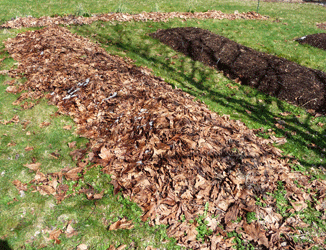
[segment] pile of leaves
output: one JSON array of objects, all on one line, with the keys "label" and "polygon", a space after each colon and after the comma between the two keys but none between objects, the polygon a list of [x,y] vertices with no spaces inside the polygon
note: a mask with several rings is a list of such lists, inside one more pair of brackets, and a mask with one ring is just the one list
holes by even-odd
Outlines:
[{"label": "pile of leaves", "polygon": [[301,106],[308,109],[312,109],[322,114],[326,114],[326,73],[321,71],[308,68],[280,57],[257,51],[237,43],[227,38],[203,29],[190,27],[184,28],[175,28],[158,31],[150,35],[153,37],[196,60],[223,71],[225,75],[238,81],[245,85],[252,86],[265,93],[279,98],[293,104]]},{"label": "pile of leaves", "polygon": [[326,50],[326,33],[316,33],[318,34],[313,34],[301,37],[295,40],[301,44],[307,44],[320,49]]},{"label": "pile of leaves", "polygon": [[259,14],[253,11],[252,12],[242,13],[236,12],[233,14],[226,14],[220,11],[211,10],[206,12],[167,12],[169,13],[161,12],[143,12],[139,14],[117,13],[113,13],[94,15],[89,17],[68,15],[69,16],[60,16],[52,17],[44,16],[39,18],[29,17],[19,17],[13,20],[11,20],[0,26],[0,28],[16,28],[14,29],[25,27],[40,27],[52,25],[77,25],[90,24],[95,21],[99,21],[110,22],[114,21],[125,22],[133,21],[140,22],[138,21],[144,22],[148,21],[161,22],[166,22],[170,19],[176,18],[180,18],[185,20],[190,19],[218,19],[216,20],[227,19],[231,20],[240,19],[252,19],[265,20],[269,18]]},{"label": "pile of leaves", "polygon": [[[79,150],[74,152],[73,157],[79,161],[78,168],[62,170],[60,176],[53,174],[43,175],[38,171],[34,180],[36,184],[43,180],[43,185],[38,192],[47,192],[44,187],[51,185],[51,195],[59,195],[58,200],[65,197],[65,191],[61,186],[61,177],[77,180],[82,177],[83,171],[87,164],[101,164],[104,172],[111,175],[115,193],[121,192],[125,197],[129,197],[141,207],[144,213],[142,219],[152,224],[167,224],[169,236],[175,237],[179,245],[194,249],[226,249],[234,245],[236,239],[271,249],[276,249],[282,246],[287,249],[294,244],[292,236],[301,234],[300,228],[309,227],[295,211],[301,211],[307,207],[306,202],[322,213],[325,220],[325,206],[326,182],[319,180],[311,180],[300,172],[292,172],[290,166],[290,159],[281,155],[281,151],[271,145],[273,140],[259,138],[240,121],[230,120],[227,115],[219,116],[191,96],[177,89],[173,89],[169,84],[151,74],[150,70],[137,67],[117,56],[108,55],[105,50],[85,38],[70,33],[67,29],[60,27],[50,27],[35,31],[29,31],[5,42],[6,49],[19,64],[8,73],[12,77],[27,77],[26,83],[15,86],[18,91],[24,91],[15,103],[18,104],[26,98],[36,98],[45,97],[59,108],[59,113],[72,116],[77,125],[77,133],[90,139],[88,152]],[[280,215],[274,196],[268,194],[278,190],[281,185],[287,192],[281,195],[290,204],[286,210],[294,215],[285,219]],[[298,249],[324,243],[325,236],[297,245]],[[91,193],[91,190],[81,190],[90,199],[100,199],[102,194]],[[16,184],[24,188],[24,184]]]}]

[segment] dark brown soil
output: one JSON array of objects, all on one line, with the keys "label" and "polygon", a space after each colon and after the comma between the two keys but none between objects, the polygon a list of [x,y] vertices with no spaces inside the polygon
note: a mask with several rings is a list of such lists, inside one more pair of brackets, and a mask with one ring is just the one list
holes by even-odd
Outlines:
[{"label": "dark brown soil", "polygon": [[326,112],[325,90],[326,76],[324,72],[301,66],[295,63],[279,57],[260,52],[239,44],[227,38],[199,28],[188,27],[186,28],[176,28],[164,30],[159,30],[151,36],[170,46],[174,49],[181,52],[195,60],[199,61],[223,71],[225,75],[233,79],[239,79],[242,84],[252,86],[265,93],[279,98],[293,104],[301,106],[308,109],[313,109],[320,113],[325,114]]},{"label": "dark brown soil", "polygon": [[308,44],[317,48],[321,49],[326,50],[326,33],[317,33],[319,34],[314,34],[305,36],[297,39],[295,40],[302,44]]}]

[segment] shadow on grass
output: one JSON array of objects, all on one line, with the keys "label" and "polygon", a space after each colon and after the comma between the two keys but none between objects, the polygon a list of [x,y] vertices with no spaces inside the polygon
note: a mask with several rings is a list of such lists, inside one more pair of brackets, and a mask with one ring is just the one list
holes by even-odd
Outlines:
[{"label": "shadow on grass", "polygon": [[0,240],[0,249],[3,250],[11,250],[10,246],[9,245],[7,242],[7,241]]},{"label": "shadow on grass", "polygon": [[[73,27],[80,35],[89,36],[96,32],[95,40],[99,42],[105,47],[110,45],[109,53],[115,52],[125,52],[127,57],[136,60],[138,65],[146,66],[153,69],[156,75],[160,74],[164,78],[169,78],[165,80],[175,87],[178,87],[204,101],[210,106],[210,109],[221,114],[239,114],[239,118],[250,127],[256,129],[261,127],[270,128],[274,131],[276,136],[286,136],[288,143],[280,147],[287,153],[290,153],[297,158],[302,165],[306,167],[320,167],[322,163],[325,152],[321,151],[326,148],[326,129],[316,130],[312,128],[310,123],[314,121],[315,117],[297,108],[275,98],[264,94],[248,87],[238,86],[239,90],[229,89],[220,83],[214,88],[212,83],[205,80],[212,78],[216,71],[194,61],[188,62],[187,58],[182,56],[178,55],[178,59],[173,61],[171,57],[159,55],[166,52],[178,54],[149,36],[145,35],[155,31],[159,28],[168,28],[170,24],[142,24],[140,36],[137,33],[138,24],[128,26],[122,26],[123,24],[108,25],[100,22],[96,24],[97,30],[93,26]],[[293,113],[285,117],[278,114],[286,111],[290,111]],[[276,125],[281,118],[283,128],[278,128]],[[305,117],[303,121],[295,114],[299,114]],[[135,29],[134,33],[127,29]],[[259,99],[263,99],[265,103],[261,103]],[[265,133],[261,134],[266,137],[269,136]],[[199,75],[201,80],[197,80]],[[250,126],[248,123],[254,123]],[[277,110],[274,112],[270,109]],[[290,142],[291,146],[287,146]]]}]

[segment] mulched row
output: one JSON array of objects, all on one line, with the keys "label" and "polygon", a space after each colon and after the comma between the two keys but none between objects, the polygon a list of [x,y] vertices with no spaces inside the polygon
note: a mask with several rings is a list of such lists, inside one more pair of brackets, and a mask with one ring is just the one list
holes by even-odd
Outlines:
[{"label": "mulched row", "polygon": [[316,33],[318,34],[313,34],[301,37],[295,40],[301,44],[307,44],[320,49],[326,50],[326,33]]},{"label": "mulched row", "polygon": [[176,18],[180,18],[184,20],[193,19],[215,19],[219,20],[226,19],[232,20],[241,19],[246,19],[267,20],[268,17],[259,14],[253,11],[252,12],[242,13],[235,12],[234,14],[227,14],[220,11],[210,10],[206,12],[193,12],[195,13],[187,12],[143,12],[139,14],[119,13],[98,14],[90,17],[78,16],[71,15],[65,16],[58,16],[54,17],[44,16],[39,18],[35,18],[31,16],[27,17],[20,17],[9,21],[1,25],[0,28],[7,28],[16,29],[26,27],[41,27],[53,25],[79,25],[90,24],[96,21],[112,22],[116,21],[121,22],[130,22],[128,21],[143,22],[151,21],[158,22],[166,22],[170,19]]},{"label": "mulched row", "polygon": [[239,44],[227,38],[203,29],[191,27],[177,28],[160,30],[150,35],[168,45],[177,51],[181,52],[195,60],[202,62],[219,70],[223,71],[225,75],[233,79],[238,79],[242,84],[251,86],[265,93],[279,98],[288,102],[308,109],[312,109],[322,114],[326,114],[326,74],[321,71],[308,68],[282,58],[264,53],[256,51],[250,48]]},{"label": "mulched row", "polygon": [[[312,240],[297,244],[292,240],[294,235],[302,238],[300,228],[308,227],[301,217],[293,213],[307,207],[306,200],[319,211],[325,211],[326,181],[313,180],[299,172],[291,172],[289,158],[281,156],[281,151],[271,145],[274,140],[259,138],[240,121],[230,120],[227,115],[219,116],[193,97],[179,90],[174,89],[160,78],[153,76],[148,68],[140,68],[119,57],[110,55],[102,48],[87,39],[70,33],[67,29],[60,27],[49,27],[41,30],[25,32],[5,42],[6,49],[18,63],[17,68],[9,71],[9,76],[19,78],[23,75],[27,80],[24,84],[9,86],[9,91],[25,91],[14,104],[21,105],[26,98],[38,99],[45,96],[52,104],[57,105],[59,113],[72,116],[77,125],[77,133],[90,139],[90,153],[86,154],[86,150],[73,152],[73,158],[79,161],[77,169],[67,169],[63,172],[45,175],[38,171],[33,183],[43,183],[42,190],[37,191],[54,195],[59,201],[66,197],[67,188],[62,184],[62,176],[78,181],[85,172],[87,163],[99,164],[103,166],[103,171],[111,175],[115,193],[121,192],[125,197],[129,197],[143,209],[143,221],[149,221],[150,225],[166,224],[168,235],[177,239],[178,245],[191,249],[229,249],[234,245],[233,238],[227,237],[227,232],[235,231],[240,234],[243,242],[250,242],[261,249],[301,249],[324,244],[325,236],[320,235]],[[288,211],[294,216],[284,219],[278,212],[274,198],[265,193],[274,191],[281,181],[287,192],[286,197],[293,206]],[[207,224],[212,233],[201,240],[196,228],[201,224],[196,219],[200,215],[205,215]],[[249,223],[245,220],[247,212],[255,212],[259,220]],[[103,194],[93,194],[86,190],[82,190],[90,200],[102,198]],[[256,204],[256,197],[260,198],[264,206]],[[17,186],[25,186],[17,181]],[[322,219],[326,219],[325,212]]]}]

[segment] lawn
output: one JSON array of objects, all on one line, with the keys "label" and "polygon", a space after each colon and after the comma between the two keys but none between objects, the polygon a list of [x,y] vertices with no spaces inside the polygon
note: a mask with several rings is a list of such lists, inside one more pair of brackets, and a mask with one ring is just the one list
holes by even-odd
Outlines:
[{"label": "lawn", "polygon": [[[32,249],[44,247],[50,249],[75,249],[83,243],[91,249],[106,249],[110,246],[143,249],[150,247],[177,249],[176,241],[168,238],[164,226],[151,227],[140,219],[142,212],[137,205],[119,195],[113,195],[113,187],[109,184],[110,176],[103,174],[99,165],[89,169],[80,183],[67,180],[63,183],[69,187],[71,195],[58,205],[54,197],[31,191],[31,184],[27,184],[27,191],[19,191],[13,183],[16,179],[23,183],[28,183],[35,177],[35,173],[28,168],[25,164],[40,163],[40,171],[45,174],[57,172],[66,167],[75,167],[76,163],[69,154],[75,150],[85,148],[88,141],[74,133],[75,125],[71,118],[56,114],[57,108],[49,105],[45,99],[27,101],[33,106],[27,109],[13,104],[19,95],[6,92],[10,78],[4,75],[0,77],[0,228],[0,240],[7,242],[12,249]],[[249,128],[260,130],[259,135],[267,139],[273,135],[277,137],[286,137],[287,143],[277,146],[287,155],[295,158],[299,162],[292,166],[293,170],[302,171],[313,179],[325,179],[326,153],[326,120],[324,116],[317,117],[300,108],[263,94],[254,89],[240,85],[226,78],[222,73],[190,59],[162,44],[147,35],[159,29],[194,26],[207,29],[251,48],[285,58],[301,65],[326,72],[325,51],[308,46],[299,45],[293,39],[309,34],[324,32],[315,26],[315,22],[325,22],[325,7],[309,4],[269,3],[261,2],[259,12],[270,17],[268,21],[246,20],[190,20],[186,21],[175,19],[165,23],[151,22],[136,22],[114,23],[97,22],[90,25],[67,27],[73,32],[97,42],[111,54],[131,58],[137,66],[145,66],[153,70],[154,75],[164,78],[166,82],[191,94],[206,104],[212,110],[221,115],[230,115],[231,119],[242,120]],[[138,13],[142,11],[195,11],[220,10],[227,13],[253,11],[257,10],[257,1],[177,1],[118,1],[9,1],[0,0],[0,4],[3,8],[0,21],[4,22],[14,17],[31,15],[35,17],[72,14],[81,15],[96,13],[121,12]],[[325,212],[317,210],[310,206],[299,213],[311,227],[302,230],[300,234],[291,237],[300,243],[326,234],[326,226],[323,217]],[[279,212],[285,219],[291,216],[287,211],[292,207],[284,197],[286,192],[280,183],[278,191],[272,194],[280,208]],[[89,185],[105,193],[101,200],[88,200],[84,194],[78,194],[76,189]],[[0,70],[10,69],[15,63],[0,44]],[[111,224],[124,217],[133,222],[133,229],[107,230]],[[1,42],[29,29],[13,30],[0,30]],[[235,237],[237,250],[249,245],[231,233],[229,237]],[[78,233],[71,237],[67,232],[68,225]],[[51,238],[51,234],[59,229],[63,231],[60,236]],[[204,235],[208,233],[202,224],[197,229]],[[75,146],[68,147],[70,142],[76,142]]]}]

